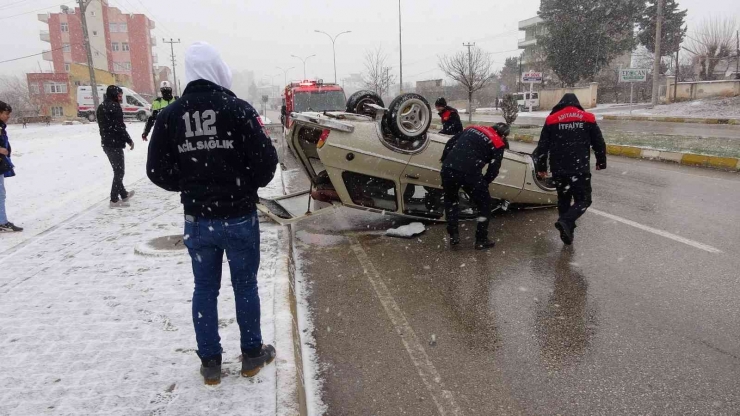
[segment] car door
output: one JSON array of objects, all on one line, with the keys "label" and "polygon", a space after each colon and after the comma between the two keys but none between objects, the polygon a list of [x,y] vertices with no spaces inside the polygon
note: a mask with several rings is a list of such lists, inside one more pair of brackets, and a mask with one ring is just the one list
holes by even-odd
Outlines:
[{"label": "car door", "polygon": [[444,214],[442,185],[441,184],[441,163],[440,158],[447,142],[452,136],[429,134],[429,143],[423,151],[412,156],[408,164],[400,177],[404,214],[436,218],[442,218]]}]

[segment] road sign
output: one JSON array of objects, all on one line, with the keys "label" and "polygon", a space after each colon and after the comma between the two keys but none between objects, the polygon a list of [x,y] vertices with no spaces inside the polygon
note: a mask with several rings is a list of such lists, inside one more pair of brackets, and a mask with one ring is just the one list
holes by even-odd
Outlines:
[{"label": "road sign", "polygon": [[541,83],[543,79],[543,73],[541,72],[527,72],[522,74],[522,82],[527,83]]},{"label": "road sign", "polygon": [[629,69],[620,69],[619,82],[644,82],[647,80],[647,76],[648,70],[646,69],[636,69],[633,68]]}]

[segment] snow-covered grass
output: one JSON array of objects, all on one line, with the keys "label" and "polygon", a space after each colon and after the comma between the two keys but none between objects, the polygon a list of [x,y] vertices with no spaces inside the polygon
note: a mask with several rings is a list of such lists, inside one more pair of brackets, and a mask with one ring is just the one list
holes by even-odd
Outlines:
[{"label": "snow-covered grass", "polygon": [[[271,415],[296,413],[296,370],[293,350],[284,228],[268,222],[260,223],[262,260],[259,276],[259,290],[262,306],[261,322],[264,340],[277,346],[277,361],[251,380],[239,376],[239,330],[236,322],[229,270],[225,266],[219,305],[221,334],[224,350],[224,377],[221,385],[212,389],[202,384],[191,317],[192,273],[188,253],[163,257],[135,255],[135,246],[153,238],[182,233],[182,209],[177,194],[164,192],[145,180],[146,145],[139,140],[143,123],[133,123],[128,126],[139,147],[127,154],[127,186],[137,192],[130,209],[112,210],[106,206],[112,171],[100,147],[96,125],[33,127],[9,131],[19,175],[7,181],[9,196],[8,203],[11,219],[27,227],[27,232],[0,236],[0,347],[3,352],[3,376],[0,380],[0,415]],[[280,176],[260,194],[267,196],[283,193]]]},{"label": "snow-covered grass", "polygon": [[[660,105],[651,109],[632,110],[631,115],[642,116],[658,116],[681,117],[704,118],[740,118],[740,96],[727,98],[714,98]],[[630,110],[616,110],[602,113],[600,114],[623,115],[630,115]]]}]

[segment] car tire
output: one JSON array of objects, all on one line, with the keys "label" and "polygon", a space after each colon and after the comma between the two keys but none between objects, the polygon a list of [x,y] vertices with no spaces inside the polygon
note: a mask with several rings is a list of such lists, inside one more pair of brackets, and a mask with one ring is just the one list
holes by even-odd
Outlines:
[{"label": "car tire", "polygon": [[141,112],[140,111],[137,115],[137,119],[142,122],[146,122],[148,118],[146,114],[147,113]]},{"label": "car tire", "polygon": [[362,90],[356,92],[349,97],[346,108],[346,112],[356,114],[364,115],[372,117],[375,115],[375,111],[365,106],[369,104],[375,104],[384,108],[384,104],[382,99],[379,95],[372,91],[366,90]]},{"label": "car tire", "polygon": [[95,113],[88,113],[86,119],[90,122],[94,122],[96,121],[96,117]]},{"label": "car tire", "polygon": [[388,111],[385,116],[385,123],[387,127],[394,136],[400,139],[413,140],[424,136],[427,132],[431,124],[432,118],[431,108],[428,102],[423,96],[412,93],[397,96],[391,103]]}]

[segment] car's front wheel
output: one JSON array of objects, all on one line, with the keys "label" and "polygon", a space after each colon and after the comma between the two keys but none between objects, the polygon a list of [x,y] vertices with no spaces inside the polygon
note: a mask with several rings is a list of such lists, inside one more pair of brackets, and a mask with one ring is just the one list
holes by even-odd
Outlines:
[{"label": "car's front wheel", "polygon": [[420,95],[412,93],[408,93],[395,98],[391,103],[389,107],[389,111],[386,115],[386,125],[390,130],[393,135],[401,139],[414,140],[425,135],[431,125],[432,115],[430,106],[426,99]]},{"label": "car's front wheel", "polygon": [[351,95],[347,102],[346,112],[356,114],[364,115],[372,117],[375,116],[375,110],[367,106],[370,104],[375,104],[383,108],[384,104],[382,99],[379,95],[372,91],[366,90],[361,90]]}]

